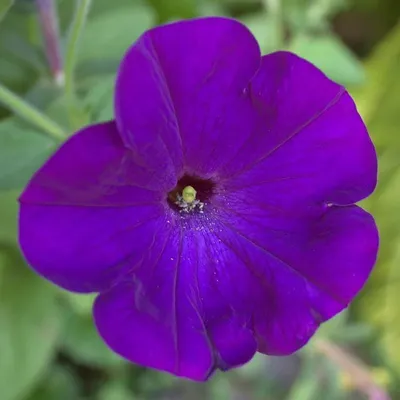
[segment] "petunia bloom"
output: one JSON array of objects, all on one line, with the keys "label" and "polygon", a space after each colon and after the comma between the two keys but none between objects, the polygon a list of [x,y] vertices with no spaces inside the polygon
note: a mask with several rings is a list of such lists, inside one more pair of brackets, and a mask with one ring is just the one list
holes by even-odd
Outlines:
[{"label": "petunia bloom", "polygon": [[68,291],[99,293],[94,305],[94,320],[101,336],[111,349],[132,362],[196,380],[206,380],[216,369],[225,370],[247,363],[257,351],[269,355],[288,355],[305,345],[321,324],[348,306],[367,280],[378,254],[378,232],[372,216],[354,204],[374,192],[377,176],[377,158],[372,142],[349,94],[310,63],[293,54],[281,51],[261,57],[259,46],[247,28],[235,20],[214,17],[177,22],[146,31],[127,52],[120,65],[115,86],[115,120],[83,128],[70,138],[34,176],[20,198],[20,242],[24,255],[36,272]]}]

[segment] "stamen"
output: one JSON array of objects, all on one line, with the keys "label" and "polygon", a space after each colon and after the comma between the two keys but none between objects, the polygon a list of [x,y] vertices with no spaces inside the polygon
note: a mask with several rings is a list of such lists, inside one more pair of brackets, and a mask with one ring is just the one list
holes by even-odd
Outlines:
[{"label": "stamen", "polygon": [[194,202],[196,200],[196,196],[197,192],[192,186],[187,186],[183,189],[182,194],[182,196],[184,201],[190,204]]},{"label": "stamen", "polygon": [[195,211],[197,209],[199,213],[203,213],[204,203],[197,199],[196,198],[197,193],[195,189],[191,186],[186,186],[183,190],[181,195],[177,192],[175,204],[179,206],[181,210],[179,211],[182,212],[187,213]]}]

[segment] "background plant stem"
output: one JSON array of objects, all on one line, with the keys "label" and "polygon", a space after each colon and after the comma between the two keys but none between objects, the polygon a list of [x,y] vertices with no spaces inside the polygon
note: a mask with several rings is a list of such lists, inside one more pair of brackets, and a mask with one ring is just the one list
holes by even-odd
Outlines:
[{"label": "background plant stem", "polygon": [[58,141],[62,141],[66,138],[66,134],[60,126],[45,115],[42,112],[23,100],[8,89],[0,84],[0,103],[28,122],[30,122],[49,136]]},{"label": "background plant stem", "polygon": [[72,127],[77,129],[81,127],[80,110],[79,106],[77,104],[77,99],[75,85],[75,70],[77,58],[79,42],[81,36],[84,29],[85,25],[92,1],[90,0],[81,0],[76,2],[76,9],[74,17],[71,24],[69,37],[66,48],[65,65],[65,92],[67,97],[68,111]]},{"label": "background plant stem", "polygon": [[36,2],[45,49],[45,51],[51,73],[55,83],[60,86],[64,86],[64,74],[62,62],[62,58],[60,44],[60,39],[58,18],[55,1],[53,0],[37,0]]},{"label": "background plant stem", "polygon": [[361,392],[367,395],[369,400],[390,400],[390,398],[383,388],[376,384],[367,366],[364,365],[359,359],[347,352],[331,341],[319,339],[320,340],[315,341],[315,347],[318,352],[328,358],[350,377],[354,386]]}]

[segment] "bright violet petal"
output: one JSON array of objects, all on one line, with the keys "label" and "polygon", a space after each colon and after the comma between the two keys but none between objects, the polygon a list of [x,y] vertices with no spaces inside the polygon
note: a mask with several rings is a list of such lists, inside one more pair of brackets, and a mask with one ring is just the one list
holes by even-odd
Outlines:
[{"label": "bright violet petal", "polygon": [[113,122],[85,128],[67,141],[34,176],[21,196],[20,201],[19,233],[21,248],[28,262],[36,271],[55,283],[69,290],[86,292],[104,290],[119,278],[123,272],[139,261],[144,251],[149,248],[157,232],[164,213],[163,199],[168,181],[159,175],[155,176],[150,172],[137,165],[130,151],[124,147]]},{"label": "bright violet petal", "polygon": [[230,191],[238,191],[235,197],[250,204],[261,199],[271,206],[288,210],[299,209],[305,212],[313,205],[324,206],[324,203],[351,204],[369,195],[375,187],[377,176],[377,159],[372,142],[351,98],[343,88],[329,80],[316,68],[308,62],[290,53],[280,52],[263,57],[261,68],[249,86],[249,95],[258,110],[259,127],[252,134],[235,158],[220,171],[221,177],[224,182],[223,187]]},{"label": "bright violet petal", "polygon": [[114,287],[111,291],[101,294],[95,302],[94,312],[96,324],[101,335],[107,344],[115,351],[131,361],[149,367],[163,370],[182,376],[197,380],[206,380],[216,368],[224,370],[240,365],[250,360],[256,351],[256,342],[251,331],[231,310],[220,296],[213,276],[213,272],[200,256],[203,252],[201,246],[205,243],[199,230],[179,226],[179,220],[178,224],[170,228],[168,239],[160,241],[139,267],[133,271],[132,276],[128,281]]},{"label": "bright violet petal", "polygon": [[118,75],[115,98],[116,119],[125,143],[145,160],[168,170],[172,164],[178,172],[182,167],[182,150],[186,172],[209,177],[223,164],[237,152],[243,141],[252,115],[251,105],[244,95],[244,90],[260,64],[260,51],[256,41],[248,29],[237,21],[225,18],[213,17],[179,22],[155,28],[145,33],[127,53],[121,65]]},{"label": "bright violet petal", "polygon": [[22,204],[20,211],[20,221],[19,240],[24,255],[30,265],[40,274],[54,283],[68,290],[79,292],[93,292],[106,290],[117,282],[139,262],[143,256],[143,252],[150,251],[156,237],[162,233],[163,207],[147,206],[105,208]]},{"label": "bright violet petal", "polygon": [[165,170],[162,174],[143,168],[134,157],[131,151],[125,148],[116,129],[114,121],[84,128],[65,142],[34,176],[20,198],[21,204],[29,204],[107,207],[131,206],[145,204],[154,204],[164,198],[167,191],[172,189],[176,183],[176,175],[168,176]]},{"label": "bright violet petal", "polygon": [[183,243],[183,263],[188,264],[192,270],[191,283],[192,290],[197,294],[200,300],[199,305],[207,333],[211,340],[215,362],[215,367],[224,370],[239,366],[249,361],[256,352],[257,345],[248,323],[249,315],[240,315],[235,312],[220,289],[221,285],[230,283],[220,281],[218,270],[222,268],[226,271],[232,268],[229,263],[225,264],[223,253],[224,249],[221,242],[212,231],[218,226],[213,221],[215,216],[214,210],[210,209],[198,219],[183,219],[184,236]]},{"label": "bright violet petal", "polygon": [[[244,313],[253,310],[253,328],[259,344],[259,351],[269,354],[288,354],[298,349],[307,342],[321,322],[325,321],[344,309],[364,285],[376,260],[378,245],[378,232],[372,216],[356,206],[348,207],[331,207],[319,218],[310,221],[309,225],[286,221],[275,221],[270,217],[252,216],[250,212],[240,214],[228,213],[220,215],[220,223],[225,227],[214,234],[236,255],[236,263],[232,260],[227,260],[237,275],[236,289],[231,289],[230,302],[235,309]],[[231,288],[235,287],[232,283],[235,279],[230,279]],[[220,282],[226,281],[222,274]],[[225,291],[229,295],[229,287]]]}]

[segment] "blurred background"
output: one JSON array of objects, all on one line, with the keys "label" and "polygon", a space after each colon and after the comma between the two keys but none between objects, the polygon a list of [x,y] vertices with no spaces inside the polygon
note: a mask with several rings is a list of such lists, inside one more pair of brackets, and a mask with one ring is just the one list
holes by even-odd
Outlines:
[{"label": "blurred background", "polygon": [[[400,22],[400,0],[146,0],[0,0],[0,400],[95,400],[180,399],[285,400],[400,399]],[[32,273],[21,258],[16,239],[17,197],[32,174],[59,145],[64,137],[85,124],[111,119],[114,75],[120,59],[127,47],[145,30],[159,23],[202,15],[227,15],[240,19],[253,31],[264,53],[287,48],[311,61],[333,79],[346,86],[354,97],[378,150],[380,161],[379,189],[362,205],[375,215],[381,233],[382,243],[378,263],[368,284],[349,309],[323,326],[310,344],[293,356],[278,358],[259,355],[248,365],[227,373],[218,373],[206,384],[191,382],[129,364],[110,352],[96,334],[91,317],[92,296],[70,294],[52,286]]]}]

